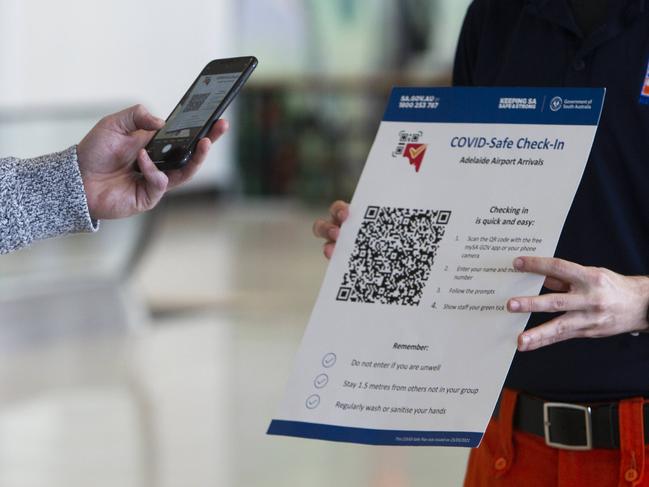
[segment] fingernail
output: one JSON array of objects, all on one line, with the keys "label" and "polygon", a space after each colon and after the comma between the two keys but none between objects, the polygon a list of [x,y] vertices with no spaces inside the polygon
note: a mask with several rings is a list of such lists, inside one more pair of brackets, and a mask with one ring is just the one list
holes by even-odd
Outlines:
[{"label": "fingernail", "polygon": [[323,253],[326,259],[330,259],[331,255],[330,244],[326,243],[323,246]]},{"label": "fingernail", "polygon": [[328,232],[328,236],[333,240],[337,240],[339,234],[339,230],[336,228],[331,228]]},{"label": "fingernail", "polygon": [[531,340],[529,336],[525,335],[521,335],[521,349],[527,349]]},{"label": "fingernail", "polygon": [[519,258],[516,258],[514,261],[513,265],[515,269],[522,269],[524,264],[524,263],[523,259]]},{"label": "fingernail", "polygon": [[336,215],[338,219],[342,221],[345,215],[343,210],[339,210]]},{"label": "fingernail", "polygon": [[509,303],[509,310],[512,311],[516,311],[520,310],[521,307],[520,302],[519,302],[515,300],[510,300]]}]

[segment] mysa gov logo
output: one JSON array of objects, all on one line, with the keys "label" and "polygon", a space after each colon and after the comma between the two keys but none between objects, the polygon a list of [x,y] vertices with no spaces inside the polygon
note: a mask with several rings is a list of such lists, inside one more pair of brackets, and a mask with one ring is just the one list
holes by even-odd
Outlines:
[{"label": "mysa gov logo", "polygon": [[398,144],[392,154],[393,157],[401,157],[406,158],[411,166],[414,166],[416,172],[419,172],[427,149],[427,144],[420,143],[420,139],[423,134],[421,131],[414,132],[400,131]]}]

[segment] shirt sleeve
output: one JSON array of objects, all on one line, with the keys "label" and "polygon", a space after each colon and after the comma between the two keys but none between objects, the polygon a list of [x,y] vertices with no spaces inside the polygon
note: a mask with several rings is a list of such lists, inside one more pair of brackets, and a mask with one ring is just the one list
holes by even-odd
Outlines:
[{"label": "shirt sleeve", "polygon": [[30,159],[0,158],[0,254],[11,252],[27,246],[34,241],[79,232],[95,232],[99,224],[91,219],[77,160],[76,145],[64,151]]}]

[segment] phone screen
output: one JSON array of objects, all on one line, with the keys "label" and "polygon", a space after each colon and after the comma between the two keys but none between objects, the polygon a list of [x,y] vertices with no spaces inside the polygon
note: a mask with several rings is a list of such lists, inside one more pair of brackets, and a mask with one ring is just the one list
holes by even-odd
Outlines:
[{"label": "phone screen", "polygon": [[158,131],[146,147],[147,152],[159,169],[168,170],[180,168],[189,160],[198,140],[207,134],[212,123],[218,119],[239,91],[257,65],[257,59],[253,56],[213,60],[208,63],[173,110],[162,129]]},{"label": "phone screen", "polygon": [[157,149],[163,154],[168,152],[176,146],[187,146],[197,135],[240,77],[242,72],[225,73],[201,75],[186,95],[177,106],[168,119],[164,128],[159,131],[149,145],[153,150]]}]

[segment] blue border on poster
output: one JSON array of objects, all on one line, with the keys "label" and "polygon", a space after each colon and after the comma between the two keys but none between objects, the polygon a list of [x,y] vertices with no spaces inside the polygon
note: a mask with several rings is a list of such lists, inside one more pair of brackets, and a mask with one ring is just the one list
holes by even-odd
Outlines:
[{"label": "blue border on poster", "polygon": [[483,434],[478,432],[468,432],[388,430],[380,430],[352,427],[329,425],[305,422],[280,420],[272,420],[267,434],[342,442],[356,443],[370,445],[434,446],[477,447],[481,440]]},{"label": "blue border on poster", "polygon": [[410,88],[396,87],[392,90],[383,120],[391,122],[460,123],[516,124],[563,125],[598,125],[605,94],[605,88],[484,88],[462,87],[434,88]]}]

